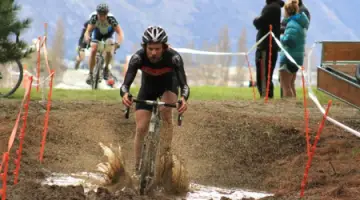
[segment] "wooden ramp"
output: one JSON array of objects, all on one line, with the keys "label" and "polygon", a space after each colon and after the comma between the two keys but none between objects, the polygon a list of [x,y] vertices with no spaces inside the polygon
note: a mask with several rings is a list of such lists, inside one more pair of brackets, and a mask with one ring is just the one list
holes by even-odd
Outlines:
[{"label": "wooden ramp", "polygon": [[321,64],[317,70],[317,89],[350,105],[356,108],[360,109],[360,82],[357,78],[357,74],[360,69],[360,42],[351,42],[329,41],[322,42],[322,49]]}]

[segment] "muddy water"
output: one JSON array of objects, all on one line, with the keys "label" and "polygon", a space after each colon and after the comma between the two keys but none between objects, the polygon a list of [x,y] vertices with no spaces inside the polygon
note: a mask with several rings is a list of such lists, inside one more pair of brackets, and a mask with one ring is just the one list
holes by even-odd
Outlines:
[{"label": "muddy water", "polygon": [[[272,194],[266,193],[253,192],[235,188],[228,189],[202,185],[194,183],[190,183],[190,188],[191,192],[187,192],[186,199],[197,200],[220,199],[222,197],[226,197],[232,199],[253,198],[257,199],[269,196],[272,196]],[[83,173],[70,174],[52,173],[52,175],[44,180],[41,184],[50,185],[68,186],[71,185],[83,185],[85,194],[91,190],[96,191],[99,184],[103,183],[105,181],[104,177],[100,174],[83,172]]]}]

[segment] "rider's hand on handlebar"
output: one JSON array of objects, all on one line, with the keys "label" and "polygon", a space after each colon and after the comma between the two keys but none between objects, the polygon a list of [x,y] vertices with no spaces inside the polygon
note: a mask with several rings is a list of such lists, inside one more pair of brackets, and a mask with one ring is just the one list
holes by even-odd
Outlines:
[{"label": "rider's hand on handlebar", "polygon": [[180,107],[179,106],[178,111],[180,114],[184,113],[187,109],[187,103],[184,97],[181,98],[182,103]]},{"label": "rider's hand on handlebar", "polygon": [[116,49],[120,48],[120,44],[121,43],[117,42],[115,44],[115,49]]},{"label": "rider's hand on handlebar", "polygon": [[122,100],[123,104],[128,107],[130,107],[132,104],[132,100],[129,99],[129,93],[127,93],[123,96]]}]

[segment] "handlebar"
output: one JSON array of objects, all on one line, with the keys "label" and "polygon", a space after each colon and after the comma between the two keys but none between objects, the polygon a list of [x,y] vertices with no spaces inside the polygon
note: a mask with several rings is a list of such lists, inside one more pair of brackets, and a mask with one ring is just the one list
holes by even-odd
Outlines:
[{"label": "handlebar", "polygon": [[[178,100],[177,103],[171,104],[159,101],[148,100],[144,100],[132,99],[132,95],[129,94],[129,98],[131,101],[131,99],[136,103],[142,103],[153,106],[160,106],[160,105],[168,107],[177,108],[177,104],[180,106],[178,107],[182,106],[182,100]],[[181,126],[182,124],[183,117],[181,113],[180,115],[179,113],[177,121],[178,122],[178,126]],[[126,107],[125,114],[125,118],[127,119],[129,118],[130,108],[131,107]]]},{"label": "handlebar", "polygon": [[[109,45],[112,46],[117,45],[117,46],[114,50],[114,54],[116,54],[116,50],[120,48],[120,44],[116,41],[116,42],[110,44],[106,44],[104,40],[100,40],[99,42],[101,42],[105,44],[105,45]],[[87,43],[85,40],[82,40],[86,42],[86,46],[85,49],[87,49],[91,47],[90,45],[91,41],[90,39]]]}]

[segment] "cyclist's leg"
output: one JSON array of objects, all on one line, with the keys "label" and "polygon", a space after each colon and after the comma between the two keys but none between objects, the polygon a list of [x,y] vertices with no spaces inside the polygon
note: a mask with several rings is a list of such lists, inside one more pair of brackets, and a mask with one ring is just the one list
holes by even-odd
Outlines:
[{"label": "cyclist's leg", "polygon": [[92,75],[93,69],[95,65],[96,60],[95,60],[97,49],[97,44],[100,39],[101,41],[101,36],[102,36],[99,31],[99,29],[95,28],[92,33],[91,36],[91,41],[90,45],[91,49],[90,48],[89,65],[89,75],[86,81],[88,83],[86,84],[91,84],[92,79]]},{"label": "cyclist's leg", "polygon": [[[162,121],[162,125],[160,131],[160,135],[159,154],[160,158],[162,158],[160,162],[157,162],[158,169],[156,173],[156,183],[162,183],[166,185],[166,183],[171,173],[172,160],[171,147],[172,140],[173,134],[173,125],[172,114],[173,108],[165,107],[160,107],[161,117]],[[176,103],[177,101],[178,89],[175,85],[175,87],[169,89],[165,89],[162,94],[161,101],[168,103]]]},{"label": "cyclist's leg", "polygon": [[104,38],[106,41],[106,45],[105,66],[104,71],[103,76],[104,74],[104,79],[107,80],[109,75],[109,70],[108,66],[111,61],[112,57],[112,53],[114,49],[110,44],[113,44],[114,42],[114,30],[113,28],[109,28],[109,30],[108,34],[105,35]]},{"label": "cyclist's leg", "polygon": [[[173,124],[172,119],[173,121],[172,114],[173,108],[166,107],[162,107],[160,108],[162,123],[162,127],[160,135],[161,137],[160,143],[161,141],[162,143],[160,151],[160,155],[163,155],[166,151],[170,151],[172,139],[173,131]],[[168,103],[175,103],[177,102],[178,94],[176,90],[174,89],[171,90],[167,90],[162,94],[161,101]]]},{"label": "cyclist's leg", "polygon": [[[162,142],[162,144],[160,150],[160,155],[163,155],[166,151],[170,151],[171,144],[172,140],[173,131],[172,114],[173,108],[167,107],[162,107],[164,106],[160,107],[161,116],[163,124],[162,129],[160,134],[161,138],[160,142]],[[179,94],[178,90],[178,82],[176,77],[174,73],[171,78],[170,76],[167,82],[166,80],[164,84],[165,86],[162,92],[161,102],[162,101],[163,101],[167,103],[175,103],[177,102],[178,94]]]},{"label": "cyclist's leg", "polygon": [[[134,141],[135,166],[135,170],[137,170],[138,169],[141,155],[141,148],[145,137],[148,131],[151,114],[152,106],[151,106],[144,104],[136,104],[135,118],[136,124],[136,133]],[[141,87],[139,91],[139,93],[137,97],[139,100],[156,100],[156,94],[150,93],[147,91],[151,91],[143,87]]]}]

